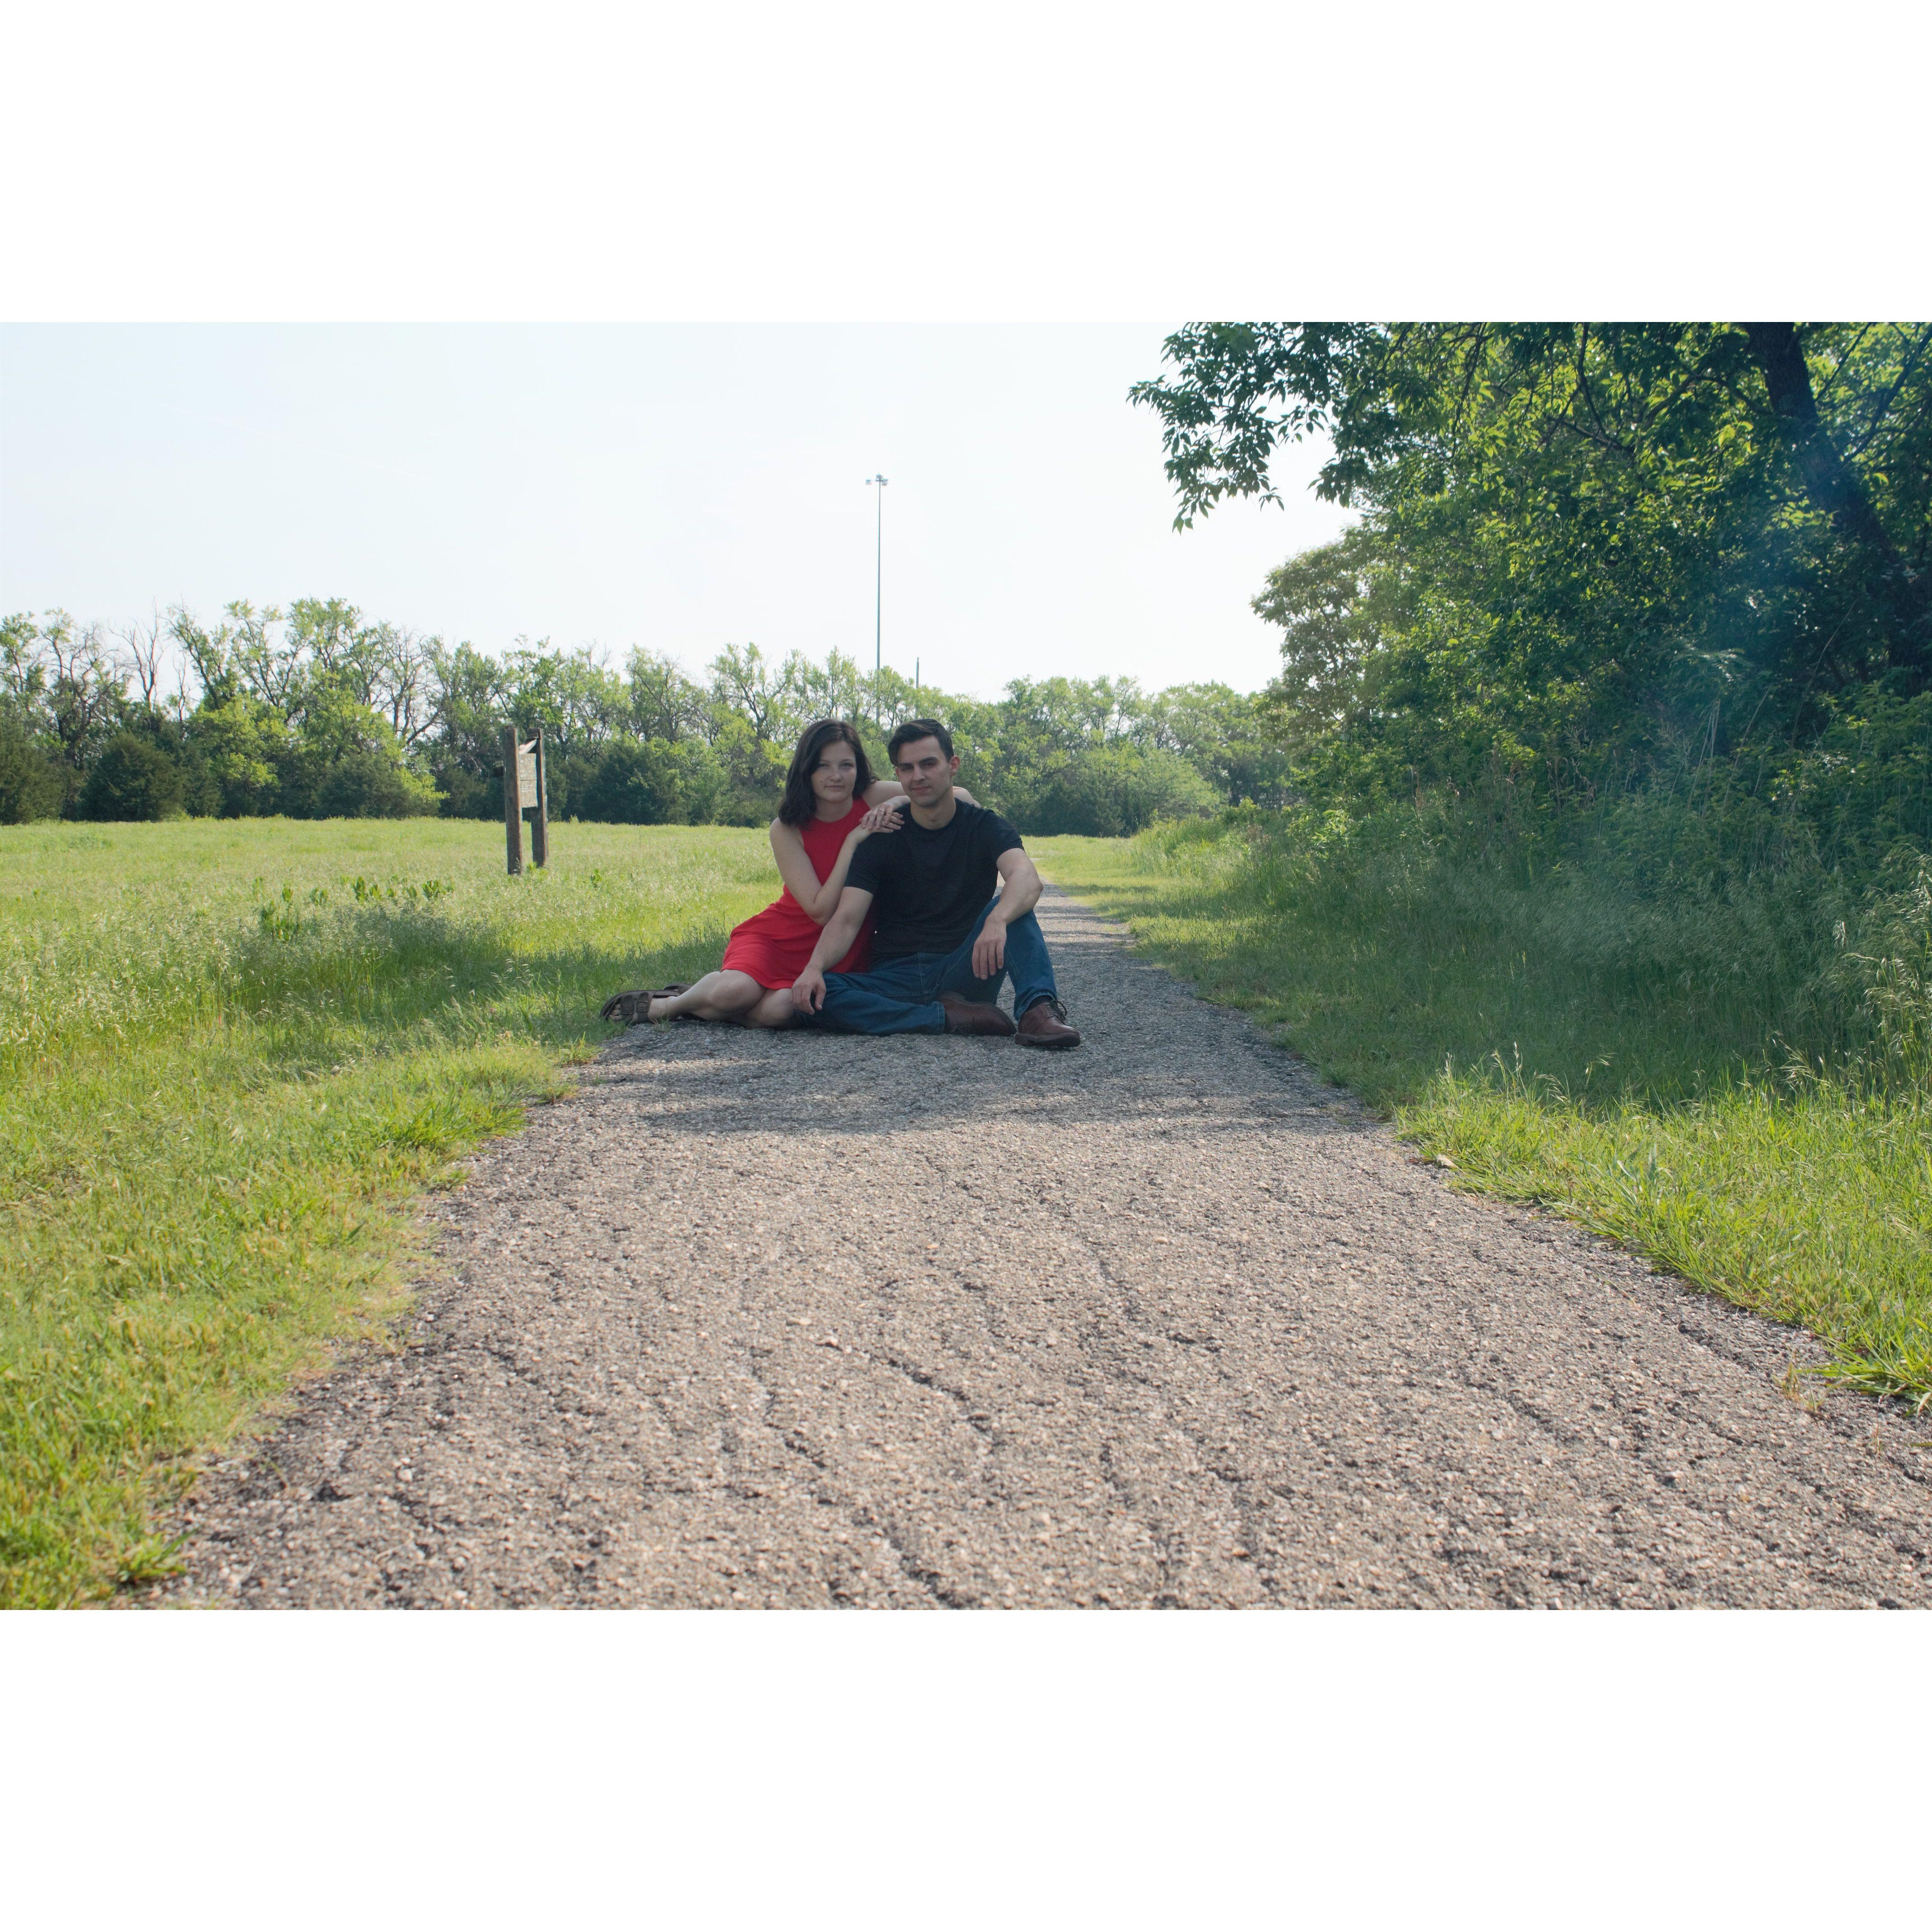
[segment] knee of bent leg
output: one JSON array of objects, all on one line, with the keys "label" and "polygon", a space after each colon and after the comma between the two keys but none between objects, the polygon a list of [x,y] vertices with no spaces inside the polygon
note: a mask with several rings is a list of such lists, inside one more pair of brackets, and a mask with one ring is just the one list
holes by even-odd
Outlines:
[{"label": "knee of bent leg", "polygon": [[707,1004],[720,1012],[740,1012],[754,1007],[766,996],[766,989],[749,975],[734,970],[718,972],[718,983],[707,992]]}]

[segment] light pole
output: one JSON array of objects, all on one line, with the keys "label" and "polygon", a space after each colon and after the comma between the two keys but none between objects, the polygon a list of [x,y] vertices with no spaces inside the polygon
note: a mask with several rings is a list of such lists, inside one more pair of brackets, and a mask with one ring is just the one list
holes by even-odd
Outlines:
[{"label": "light pole", "polygon": [[879,677],[882,668],[882,592],[883,497],[888,481],[881,473],[866,480],[867,487],[878,486],[875,563],[875,670],[874,694],[875,727],[878,724],[880,699]]}]

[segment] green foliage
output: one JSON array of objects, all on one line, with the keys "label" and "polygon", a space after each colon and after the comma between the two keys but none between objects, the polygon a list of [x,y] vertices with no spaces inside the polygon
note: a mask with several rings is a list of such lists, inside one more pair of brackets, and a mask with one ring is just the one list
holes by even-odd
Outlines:
[{"label": "green foliage", "polygon": [[1180,686],[1148,694],[1131,679],[1015,680],[1001,700],[992,704],[927,692],[916,710],[946,720],[962,758],[962,780],[980,797],[1010,816],[1024,832],[1070,832],[1111,836],[1137,830],[1160,817],[1202,814],[1233,802],[1278,802],[1285,790],[1288,760],[1282,747],[1269,736],[1257,701],[1218,684]]},{"label": "green foliage", "polygon": [[729,782],[723,762],[703,740],[652,739],[621,741],[608,748],[592,770],[580,798],[572,796],[580,817],[596,820],[626,824],[706,824],[717,821]]},{"label": "green foliage", "polygon": [[1440,785],[1510,802],[1519,820],[1577,808],[1685,761],[1814,738],[1834,700],[1876,685],[1901,698],[1925,688],[1932,648],[1932,326],[1202,326],[1169,338],[1175,376],[1135,392],[1161,415],[1184,521],[1228,494],[1268,494],[1268,459],[1282,438],[1321,431],[1334,440],[1318,491],[1366,513],[1349,537],[1276,573],[1256,607],[1285,626],[1286,664],[1272,699],[1317,794],[1375,800]]},{"label": "green foliage", "polygon": [[1282,740],[1305,758],[1330,734],[1343,735],[1377,715],[1379,675],[1386,670],[1390,646],[1399,628],[1394,604],[1400,587],[1376,530],[1359,524],[1336,542],[1299,554],[1273,571],[1252,605],[1258,616],[1282,628],[1282,671],[1264,696],[1264,715]]},{"label": "green foliage", "polygon": [[62,775],[50,756],[19,718],[0,710],[0,824],[17,824],[58,815],[65,790]]},{"label": "green foliage", "polygon": [[[716,823],[742,826],[766,824],[776,812],[795,734],[788,730],[780,736],[762,736],[748,717],[728,712],[717,718],[709,748],[722,776],[723,786],[713,809]],[[768,716],[767,724],[776,728],[777,718]]]},{"label": "green foliage", "polygon": [[345,749],[325,766],[310,793],[313,816],[322,818],[395,818],[435,814],[439,802],[430,779],[410,770],[385,748],[362,746]]},{"label": "green foliage", "polygon": [[176,764],[153,739],[123,730],[110,740],[95,762],[79,797],[79,816],[86,819],[133,821],[156,820],[182,814],[181,777]]},{"label": "green foliage", "polygon": [[1045,836],[1060,834],[1114,838],[1136,833],[1162,818],[1212,814],[1222,799],[1192,766],[1172,752],[1128,744],[1105,745],[1071,753],[1010,780],[1005,794],[1007,807],[1023,830]]},{"label": "green foliage", "polygon": [[[836,651],[820,665],[795,652],[775,661],[754,644],[727,645],[700,685],[664,657],[634,650],[622,676],[592,656],[523,641],[500,658],[375,622],[340,600],[299,600],[284,612],[236,602],[212,628],[181,609],[116,650],[57,612],[44,625],[22,616],[0,628],[0,722],[18,718],[20,730],[0,745],[0,805],[18,815],[56,812],[76,799],[104,753],[103,718],[138,733],[173,767],[180,806],[196,816],[500,818],[504,730],[544,734],[550,816],[632,824],[765,824],[776,812],[793,746],[811,721],[836,715],[857,723],[881,774],[886,735],[905,718],[939,712],[953,729],[967,784],[1031,830],[1045,826],[1132,832],[1160,815],[1206,811],[1226,802],[1278,802],[1286,794],[1288,755],[1256,700],[1218,685],[1184,686],[1150,696],[1130,680],[1018,681],[993,704],[917,688],[889,668],[871,676]],[[155,698],[156,650],[170,635],[200,682],[199,701],[166,711]],[[86,687],[92,722],[64,736],[52,693],[72,694]],[[88,812],[137,808],[105,779],[89,794]],[[150,790],[169,782],[157,765]],[[140,700],[124,688],[140,673]]]},{"label": "green foliage", "polygon": [[292,764],[294,749],[289,728],[280,714],[251,693],[237,689],[208,694],[193,716],[193,740],[212,778],[217,816],[250,817],[272,814],[280,805],[280,774]]},{"label": "green foliage", "polygon": [[1221,803],[1277,806],[1286,802],[1292,789],[1292,751],[1266,699],[1238,692],[1224,684],[1207,683],[1174,686],[1152,699],[1148,741],[1154,748],[1172,752],[1194,768],[1214,790]]}]

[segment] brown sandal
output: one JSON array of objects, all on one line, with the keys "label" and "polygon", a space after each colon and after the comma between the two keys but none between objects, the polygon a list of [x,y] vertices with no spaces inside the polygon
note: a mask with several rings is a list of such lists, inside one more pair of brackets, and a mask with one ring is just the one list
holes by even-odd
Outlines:
[{"label": "brown sandal", "polygon": [[656,999],[674,998],[688,990],[688,984],[675,984],[654,989],[627,991],[612,995],[600,1008],[600,1017],[605,1022],[620,1022],[626,1026],[645,1023],[649,1021],[650,1003]]}]

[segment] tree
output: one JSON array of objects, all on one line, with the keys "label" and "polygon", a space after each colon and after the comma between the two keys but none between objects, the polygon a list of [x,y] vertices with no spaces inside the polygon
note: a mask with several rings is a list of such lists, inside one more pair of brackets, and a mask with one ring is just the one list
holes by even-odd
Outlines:
[{"label": "tree", "polygon": [[1844,688],[1891,671],[1915,689],[1926,682],[1925,573],[1932,556],[1932,326],[1198,324],[1167,340],[1174,376],[1135,386],[1132,398],[1159,414],[1182,525],[1229,494],[1273,497],[1269,460],[1282,442],[1321,434],[1333,440],[1317,494],[1361,508],[1410,563],[1434,566],[1478,524],[1504,530],[1514,582],[1486,586],[1491,616],[1506,624],[1521,615],[1521,592],[1534,586],[1546,627],[1600,653],[1612,615],[1624,635],[1667,628],[1694,650],[1735,650],[1790,688]]},{"label": "tree", "polygon": [[17,824],[57,816],[61,808],[65,790],[62,773],[18,716],[0,707],[0,824]]},{"label": "tree", "polygon": [[430,654],[433,724],[427,762],[446,801],[445,809],[451,817],[490,818],[502,814],[502,734],[506,676],[506,667],[463,642],[448,650],[437,644]]},{"label": "tree", "polygon": [[[799,657],[793,680],[801,730],[806,722],[826,718],[856,721],[874,696],[856,658],[835,650],[830,651],[823,668]],[[896,680],[904,698],[914,697],[902,678]]]},{"label": "tree", "polygon": [[1039,836],[1129,836],[1159,819],[1205,815],[1226,801],[1190,763],[1172,752],[1118,741],[1094,746],[1078,755],[1058,761],[1016,799],[1016,807],[1025,830]]},{"label": "tree", "polygon": [[312,796],[313,814],[317,818],[394,818],[434,814],[439,801],[430,781],[412,772],[388,748],[356,748],[347,749],[331,763],[316,782]]},{"label": "tree", "polygon": [[116,658],[101,625],[90,624],[77,629],[68,614],[56,610],[40,628],[39,639],[52,673],[45,680],[46,704],[62,760],[76,776],[85,772],[101,748],[124,721],[127,668]]},{"label": "tree", "polygon": [[790,735],[789,729],[797,706],[796,673],[803,660],[795,652],[781,665],[771,664],[755,643],[741,646],[728,644],[711,664],[712,701],[722,714],[734,714],[742,718],[755,738],[768,744]]},{"label": "tree", "polygon": [[170,633],[157,607],[150,621],[145,624],[138,620],[118,633],[122,658],[140,688],[141,707],[158,718],[162,712],[160,689],[163,644]]},{"label": "tree", "polygon": [[79,815],[89,820],[131,822],[150,821],[182,814],[181,781],[176,766],[153,739],[124,729],[116,734],[101,752],[79,795]]},{"label": "tree", "polygon": [[[1819,410],[1802,340],[1795,324],[1772,322],[1744,324],[1746,340],[1764,377],[1771,411],[1815,508],[1828,517],[1844,539],[1868,561],[1868,581],[1889,631],[1889,656],[1923,676],[1932,655],[1932,575],[1912,569],[1882,521],[1858,473],[1842,453]],[[1932,345],[1932,324],[1914,332],[1900,369],[1864,440],[1870,441]],[[1931,413],[1921,401],[1919,414]]]},{"label": "tree", "polygon": [[[499,815],[504,733],[546,733],[550,814],[632,823],[763,824],[775,811],[798,730],[812,718],[842,716],[860,724],[876,769],[884,768],[885,727],[920,714],[940,716],[952,729],[968,784],[1032,830],[1134,830],[1155,817],[1283,796],[1287,754],[1266,738],[1256,700],[1216,685],[1148,694],[1130,679],[1018,680],[993,702],[920,688],[889,668],[872,674],[838,651],[818,664],[794,651],[776,663],[755,646],[727,646],[700,684],[665,657],[634,649],[620,676],[591,646],[567,650],[523,638],[502,658],[369,618],[346,600],[308,598],[281,606],[232,602],[212,626],[183,607],[124,634],[124,661],[98,626],[83,632],[62,614],[7,619],[0,632],[0,814],[16,818],[58,809],[88,787],[85,810],[126,815],[178,810],[234,816]],[[181,700],[171,716],[160,700],[164,637],[180,660]]]},{"label": "tree", "polygon": [[272,604],[258,614],[250,602],[242,599],[225,607],[229,623],[219,628],[212,640],[220,652],[220,663],[264,704],[289,718],[299,713],[308,676],[298,644],[275,630],[283,620],[283,612]]},{"label": "tree", "polygon": [[641,742],[620,742],[605,748],[580,798],[581,815],[604,822],[642,824],[713,822],[724,801],[727,776],[711,747],[695,737],[672,741],[656,737]]},{"label": "tree", "polygon": [[672,659],[634,649],[627,665],[628,698],[627,721],[630,730],[637,738],[674,742],[688,736],[701,736],[708,718],[709,697],[704,690],[687,677]]},{"label": "tree", "polygon": [[1287,742],[1300,750],[1325,734],[1346,729],[1366,700],[1372,671],[1388,650],[1385,614],[1394,586],[1387,550],[1373,526],[1359,524],[1336,542],[1300,554],[1273,571],[1252,606],[1258,616],[1283,628],[1283,670],[1264,694],[1264,710]]},{"label": "tree", "polygon": [[204,761],[216,792],[215,810],[223,818],[272,814],[281,804],[282,773],[292,764],[295,748],[285,720],[254,694],[219,680],[184,724],[185,736]]},{"label": "tree", "polygon": [[0,714],[31,739],[51,735],[52,728],[47,694],[46,656],[40,643],[39,628],[31,614],[20,612],[0,620]]},{"label": "tree", "polygon": [[1291,752],[1264,701],[1219,683],[1178,686],[1162,692],[1150,701],[1151,745],[1182,758],[1216,789],[1225,803],[1279,806],[1286,801],[1289,791]]}]

